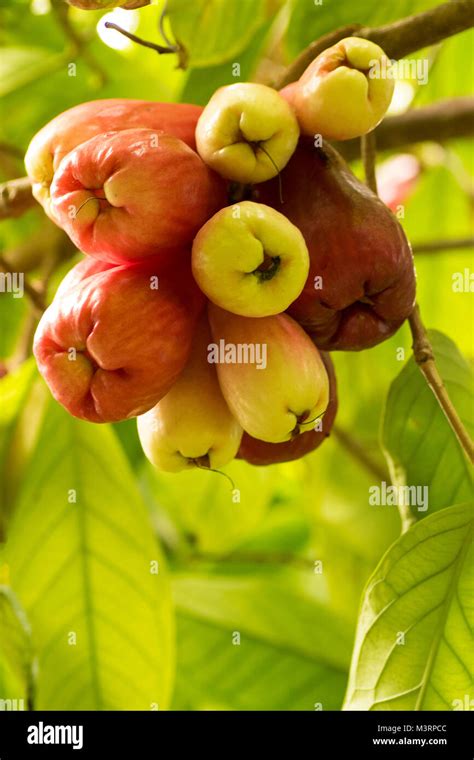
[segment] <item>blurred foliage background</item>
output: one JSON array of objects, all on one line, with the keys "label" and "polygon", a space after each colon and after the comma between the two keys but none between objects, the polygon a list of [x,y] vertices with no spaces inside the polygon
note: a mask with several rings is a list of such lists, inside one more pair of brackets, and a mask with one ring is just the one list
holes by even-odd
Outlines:
[{"label": "blurred foliage background", "polygon": [[[408,483],[435,483],[431,511],[472,497],[472,488],[458,445],[412,361],[398,377],[410,356],[411,337],[407,325],[384,344],[366,352],[334,355],[339,387],[338,430],[320,450],[298,462],[258,469],[237,461],[226,469],[241,491],[241,503],[233,503],[227,481],[213,473],[158,474],[140,451],[134,422],[99,427],[72,419],[50,399],[27,352],[35,322],[27,301],[3,292],[0,296],[0,348],[3,371],[0,452],[5,485],[0,510],[6,542],[0,561],[0,596],[9,643],[0,648],[0,685],[7,696],[29,699],[35,707],[50,709],[160,709],[340,709],[344,697],[361,593],[379,559],[401,532],[397,508],[369,506],[368,489],[388,472],[379,437],[383,411],[391,383],[393,404],[408,394],[402,420],[415,423],[400,430],[400,406],[388,407],[384,444],[409,473]],[[104,15],[145,39],[157,41],[161,2],[137,11],[85,12],[46,0],[0,0],[1,62],[0,182],[24,175],[22,157],[33,134],[55,115],[78,103],[97,98],[122,97],[205,103],[216,87],[236,81],[233,65],[240,64],[240,80],[272,81],[309,42],[342,25],[354,22],[374,26],[437,5],[434,1],[325,0],[321,5],[307,0],[170,0],[165,24],[169,35],[179,40],[187,51],[187,69],[177,68],[176,55],[161,56],[103,28]],[[455,139],[445,144],[421,143],[405,148],[421,161],[422,175],[404,207],[403,225],[413,244],[472,236],[472,143]],[[469,250],[417,254],[418,296],[425,324],[449,336],[436,338],[452,390],[466,423],[472,426],[472,293],[452,291],[452,276],[472,265]],[[50,297],[64,272],[78,259],[38,208],[0,225],[0,244],[8,261],[22,255],[33,282],[43,283]],[[466,32],[427,52],[431,71],[426,86],[410,81],[396,86],[395,111],[469,93],[472,81],[472,32]],[[370,458],[369,466],[358,457],[360,447]]]}]

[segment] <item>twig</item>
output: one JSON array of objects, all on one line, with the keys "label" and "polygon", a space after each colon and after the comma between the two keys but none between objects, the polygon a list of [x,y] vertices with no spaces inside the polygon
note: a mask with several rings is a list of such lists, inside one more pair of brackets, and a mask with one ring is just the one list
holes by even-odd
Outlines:
[{"label": "twig", "polygon": [[390,482],[390,477],[388,471],[381,465],[368,453],[366,449],[359,441],[346,431],[336,424],[331,431],[337,440],[352,456],[356,460],[372,475],[376,477],[381,482]]},{"label": "twig", "polygon": [[252,552],[234,551],[227,554],[215,554],[203,552],[194,552],[183,559],[188,562],[223,563],[278,565],[292,565],[306,570],[310,569],[314,572],[315,560],[308,557],[300,556],[285,552]]},{"label": "twig", "polygon": [[63,33],[69,43],[70,47],[66,54],[73,58],[81,56],[88,66],[97,76],[101,87],[107,83],[107,77],[103,69],[96,59],[87,48],[87,42],[82,36],[78,34],[74,27],[70,22],[69,15],[70,7],[62,0],[52,0],[52,7],[59,25],[61,26]]},{"label": "twig", "polygon": [[452,0],[429,10],[377,28],[371,28],[355,25],[343,27],[311,43],[286,70],[274,85],[277,90],[298,79],[318,54],[346,36],[356,36],[371,40],[382,47],[390,59],[398,59],[424,48],[435,44],[446,38],[467,30],[473,25],[474,13],[474,0]]},{"label": "twig", "polygon": [[448,240],[449,239],[416,243],[412,245],[412,250],[414,254],[432,253],[441,252],[448,250],[453,250],[468,249],[474,247],[474,237],[465,238]]},{"label": "twig", "polygon": [[[24,277],[23,286],[24,291],[31,301],[37,311],[41,313],[45,310],[46,306],[43,296],[29,281],[26,277]],[[0,254],[0,267],[6,274],[16,274],[1,255]]]},{"label": "twig", "polygon": [[37,204],[32,194],[31,187],[31,180],[27,177],[18,179],[11,180],[0,185],[0,220],[11,218],[15,218],[21,215]]},{"label": "twig", "polygon": [[115,30],[132,41],[140,45],[153,50],[160,54],[168,54],[177,53],[180,48],[176,45],[166,46],[159,45],[145,40],[135,35],[116,24],[111,22],[105,22],[104,25],[106,28]]},{"label": "twig", "polygon": [[[412,109],[402,114],[386,118],[377,129],[377,150],[383,150],[394,149],[419,142],[432,141],[443,144],[447,140],[474,135],[474,97],[459,97],[458,98],[446,99],[424,107]],[[338,143],[337,148],[340,153],[348,161],[358,158],[360,154],[360,141],[356,139]]]},{"label": "twig", "polygon": [[375,167],[376,163],[376,146],[375,133],[373,131],[361,137],[361,153],[365,176],[367,186],[377,195],[377,184]]},{"label": "twig", "polygon": [[464,425],[450,399],[436,365],[433,350],[423,323],[421,319],[419,308],[417,304],[409,318],[409,323],[413,339],[413,351],[415,359],[427,381],[458,440],[470,461],[474,464],[474,443]]}]

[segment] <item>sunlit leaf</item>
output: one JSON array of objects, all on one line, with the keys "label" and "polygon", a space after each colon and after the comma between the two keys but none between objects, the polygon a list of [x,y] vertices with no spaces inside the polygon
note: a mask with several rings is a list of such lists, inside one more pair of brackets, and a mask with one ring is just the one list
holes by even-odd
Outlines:
[{"label": "sunlit leaf", "polygon": [[323,576],[311,576],[312,570],[294,576],[276,568],[236,567],[220,572],[177,576],[173,585],[178,611],[178,668],[175,707],[191,709],[339,709],[346,679],[346,670],[350,639],[346,624],[326,608]]},{"label": "sunlit leaf", "polygon": [[471,503],[447,508],[414,525],[390,548],[371,578],[365,591],[358,627],[345,708],[353,710],[448,710],[457,709],[473,696],[474,665],[472,656],[474,617],[474,545],[472,541],[474,511]]},{"label": "sunlit leaf", "polygon": [[[412,357],[390,387],[383,421],[382,438],[391,471],[393,483],[398,486],[418,486],[427,488],[428,504],[418,503],[415,498],[410,498],[410,508],[418,518],[454,503],[459,503],[473,497],[472,470],[444,414],[415,361]],[[473,372],[471,368],[452,341],[441,333],[431,331],[430,336],[438,369],[454,406],[469,431],[474,434]]]},{"label": "sunlit leaf", "polygon": [[[28,702],[32,695],[33,674],[32,670],[33,660],[33,653],[31,641],[31,631],[25,615],[13,593],[7,585],[0,585],[0,709],[20,710],[28,708]],[[0,577],[3,571],[0,566]]]},{"label": "sunlit leaf", "polygon": [[165,709],[170,695],[173,667],[172,616],[167,573],[143,505],[119,445],[110,429],[78,421],[51,402],[36,450],[28,467],[11,524],[4,559],[9,567],[11,582],[30,620],[39,663],[36,705],[38,709],[153,709],[154,704]]}]

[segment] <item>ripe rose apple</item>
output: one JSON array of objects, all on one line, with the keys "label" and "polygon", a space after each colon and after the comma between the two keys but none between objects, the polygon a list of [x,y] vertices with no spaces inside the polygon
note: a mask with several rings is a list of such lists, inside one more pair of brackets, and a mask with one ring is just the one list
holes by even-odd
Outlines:
[{"label": "ripe rose apple", "polygon": [[149,259],[144,262],[116,267],[104,267],[102,271],[88,272],[87,266],[79,265],[81,272],[72,273],[40,320],[34,340],[34,352],[39,369],[55,398],[74,416],[94,422],[118,421],[144,413],[153,406],[169,391],[188,359],[197,317],[203,305],[203,298],[183,266],[178,279],[169,273],[156,274],[155,261]]},{"label": "ripe rose apple", "polygon": [[215,366],[208,362],[208,346],[212,340],[206,315],[204,314],[197,329],[188,363],[170,390],[156,406],[137,420],[140,440],[146,456],[159,469],[170,472],[199,467],[221,468],[236,456],[242,435],[242,429],[230,412],[220,390]]},{"label": "ripe rose apple", "polygon": [[285,204],[280,204],[278,184],[273,180],[258,186],[254,198],[283,212],[302,232],[310,254],[310,271],[303,291],[289,309],[289,313],[313,336],[317,345],[324,350],[360,350],[373,346],[391,336],[411,313],[415,299],[415,275],[411,250],[401,226],[382,201],[355,177],[336,151],[326,144],[323,149],[315,148],[311,139],[302,139],[296,152],[281,175]]},{"label": "ripe rose apple", "polygon": [[333,364],[328,353],[321,352],[321,356],[327,372],[329,381],[329,399],[326,411],[313,430],[296,435],[292,440],[279,443],[268,443],[254,438],[247,433],[243,435],[237,458],[241,458],[254,465],[267,465],[295,460],[304,456],[319,447],[329,435],[337,413],[337,388],[336,377]]},{"label": "ripe rose apple", "polygon": [[195,128],[203,107],[186,104],[164,103],[122,99],[102,99],[80,104],[60,114],[42,128],[32,139],[25,156],[26,171],[33,184],[33,195],[43,206],[47,214],[51,217],[50,200],[50,186],[55,172],[63,158],[73,149],[93,136],[107,132],[135,128],[146,128],[163,131],[180,139],[195,150]]},{"label": "ripe rose apple", "polygon": [[51,203],[55,217],[81,251],[114,263],[121,263],[143,257],[162,253],[165,259],[170,255],[168,251],[190,243],[203,223],[227,201],[224,182],[206,166],[195,152],[177,138],[147,129],[135,129],[95,136],[71,151],[57,169],[51,188]]},{"label": "ripe rose apple", "polygon": [[304,239],[299,229],[289,222],[287,218],[268,206],[246,201],[218,211],[201,229],[194,240],[192,252],[192,265],[194,277],[201,289],[213,303],[234,313],[246,316],[266,316],[284,311],[299,295],[307,278],[309,267],[309,257]]},{"label": "ripe rose apple", "polygon": [[225,178],[243,183],[261,182],[275,176],[286,164],[295,149],[299,135],[298,125],[291,108],[281,95],[271,88],[261,84],[237,83],[219,89],[214,93],[199,119],[196,129],[196,141],[198,152],[206,163]]},{"label": "ripe rose apple", "polygon": [[[213,338],[218,347],[216,367],[222,392],[232,413],[246,432],[258,439],[272,443],[290,440],[301,432],[312,429],[316,419],[326,412],[329,395],[328,377],[318,350],[300,326],[286,314],[257,318],[250,318],[234,315],[210,303],[208,310]],[[260,357],[263,361],[252,361],[252,347]]]},{"label": "ripe rose apple", "polygon": [[302,133],[310,136],[319,135],[330,140],[344,140],[361,136],[373,130],[382,119],[390,104],[394,87],[394,79],[387,77],[390,61],[378,45],[362,38],[350,37],[342,40],[324,51],[311,63],[296,84],[282,90],[282,95],[287,98],[295,110]]}]

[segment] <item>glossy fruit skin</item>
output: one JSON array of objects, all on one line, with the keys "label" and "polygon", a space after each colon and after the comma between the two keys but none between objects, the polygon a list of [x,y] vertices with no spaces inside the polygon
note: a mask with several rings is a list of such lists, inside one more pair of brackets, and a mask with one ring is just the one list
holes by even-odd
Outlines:
[{"label": "glossy fruit skin", "polygon": [[50,186],[55,172],[63,158],[74,148],[98,134],[125,129],[144,128],[163,131],[180,139],[195,150],[195,130],[198,119],[203,109],[199,106],[187,104],[165,103],[126,99],[104,99],[82,103],[61,113],[44,126],[32,139],[25,155],[25,165],[27,173],[33,184],[33,195],[43,206],[47,214],[51,217],[50,202]]},{"label": "glossy fruit skin", "polygon": [[55,398],[74,416],[93,422],[114,422],[142,414],[156,404],[169,390],[186,364],[198,315],[203,306],[203,298],[194,283],[182,271],[178,278],[171,272],[159,273],[157,290],[151,283],[158,270],[152,259],[141,263],[118,267],[104,267],[102,271],[88,272],[88,267],[94,268],[97,264],[78,265],[81,271],[71,274],[43,315],[36,331],[33,350],[39,369]]},{"label": "glossy fruit skin", "polygon": [[[412,252],[404,232],[397,219],[377,197],[355,177],[336,151],[326,143],[322,149],[315,148],[311,140],[303,137],[296,152],[281,176],[284,204],[280,204],[278,187],[274,180],[259,186],[254,194],[255,200],[266,203],[283,212],[303,233],[310,255],[310,270],[305,287],[288,311],[313,337],[317,346],[324,350],[361,350],[373,346],[390,337],[410,314],[414,306],[416,286]],[[322,277],[322,288],[314,288],[316,277]]]},{"label": "glossy fruit skin", "polygon": [[218,89],[211,98],[199,119],[196,129],[197,150],[206,163],[225,178],[242,183],[263,182],[276,175],[286,164],[296,147],[299,135],[298,124],[291,108],[278,92],[262,84],[248,83],[235,83]]},{"label": "glossy fruit skin", "polygon": [[156,468],[169,472],[173,472],[200,467],[222,468],[234,458],[238,450],[243,431],[230,412],[220,390],[215,366],[207,362],[208,346],[212,340],[206,313],[201,318],[193,340],[192,350],[186,366],[166,396],[152,409],[137,419],[139,437],[146,456]]},{"label": "glossy fruit skin", "polygon": [[330,434],[336,416],[338,405],[336,376],[333,363],[328,353],[321,352],[321,356],[329,378],[329,399],[326,411],[321,421],[322,429],[301,433],[291,440],[279,443],[268,443],[254,438],[247,433],[243,435],[237,458],[243,459],[252,465],[263,466],[291,461],[298,459],[318,448]]},{"label": "glossy fruit skin", "polygon": [[[302,290],[309,271],[309,257],[304,239],[298,228],[291,224],[284,215],[265,205],[246,201],[221,209],[201,228],[193,242],[192,255],[193,275],[200,288],[212,302],[224,309],[245,316],[261,317],[279,313],[285,310]],[[266,267],[265,272],[258,271],[262,264]],[[267,267],[265,262],[266,256],[271,264]]]},{"label": "glossy fruit skin", "polygon": [[265,363],[240,360],[231,363],[221,362],[216,364],[220,387],[231,411],[245,431],[256,438],[273,443],[289,440],[304,430],[311,430],[315,420],[326,410],[329,396],[329,385],[326,371],[318,350],[303,329],[286,314],[257,318],[248,318],[229,313],[209,303],[208,311],[213,339],[218,346],[222,340],[226,346],[265,346]]},{"label": "glossy fruit skin", "polygon": [[56,219],[81,251],[118,265],[139,258],[161,254],[166,258],[173,255],[169,252],[191,243],[200,226],[227,201],[225,182],[205,165],[198,155],[183,142],[173,136],[147,129],[135,129],[99,135],[80,145],[68,154],[57,170],[51,186],[51,205]]},{"label": "glossy fruit skin", "polygon": [[388,63],[388,58],[380,47],[372,42],[361,38],[350,37],[342,40],[324,51],[311,63],[295,85],[282,91],[294,108],[302,133],[309,136],[321,135],[324,139],[335,140],[344,140],[359,137],[373,130],[384,116],[390,104],[394,87],[394,80],[386,77],[374,77],[370,75],[376,61]]}]

